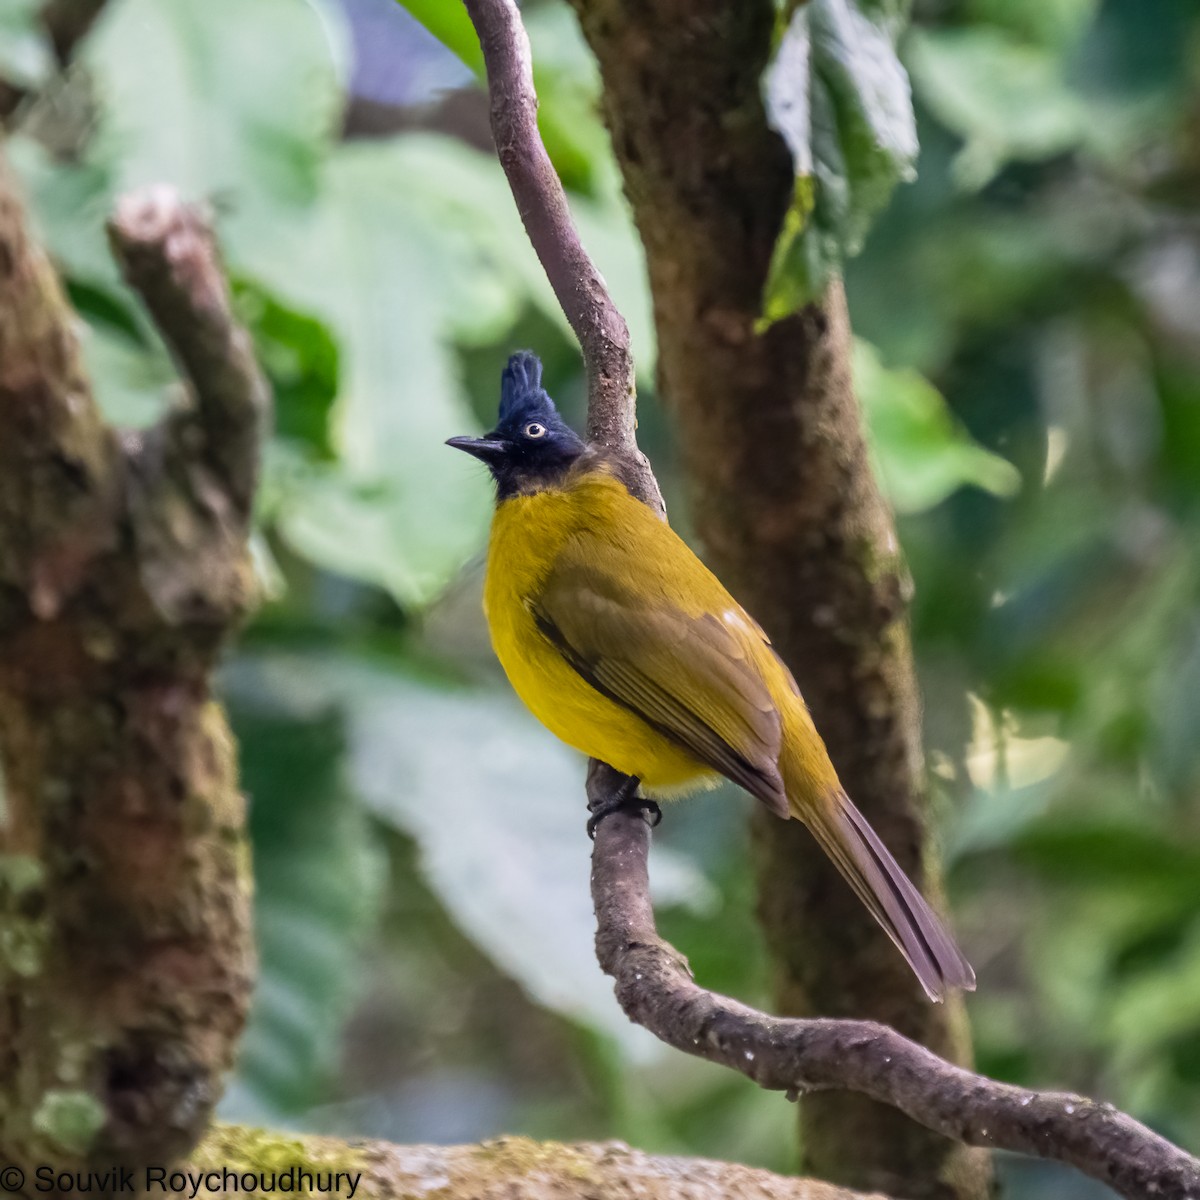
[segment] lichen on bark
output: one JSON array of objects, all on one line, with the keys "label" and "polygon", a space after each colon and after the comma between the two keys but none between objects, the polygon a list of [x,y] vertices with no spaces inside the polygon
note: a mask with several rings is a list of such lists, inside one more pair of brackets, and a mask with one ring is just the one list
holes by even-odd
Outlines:
[{"label": "lichen on bark", "polygon": [[705,1159],[651,1156],[618,1142],[567,1144],[507,1136],[472,1145],[437,1146],[431,1145],[400,1146],[375,1141],[346,1142],[331,1138],[287,1135],[218,1124],[194,1153],[185,1169],[192,1171],[277,1172],[291,1169],[361,1174],[354,1200],[577,1200],[582,1196],[595,1200],[731,1200],[887,1200],[815,1181],[783,1177],[763,1170]]}]

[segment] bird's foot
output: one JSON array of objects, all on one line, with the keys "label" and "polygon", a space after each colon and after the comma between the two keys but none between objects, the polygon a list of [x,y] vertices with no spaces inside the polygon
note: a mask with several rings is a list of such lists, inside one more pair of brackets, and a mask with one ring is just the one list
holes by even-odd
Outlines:
[{"label": "bird's foot", "polygon": [[617,811],[639,811],[652,828],[658,825],[662,818],[661,808],[656,801],[638,795],[637,790],[641,781],[636,777],[629,776],[624,778],[615,790],[589,804],[591,815],[587,823],[587,831],[590,839],[594,840],[597,828],[604,818]]}]

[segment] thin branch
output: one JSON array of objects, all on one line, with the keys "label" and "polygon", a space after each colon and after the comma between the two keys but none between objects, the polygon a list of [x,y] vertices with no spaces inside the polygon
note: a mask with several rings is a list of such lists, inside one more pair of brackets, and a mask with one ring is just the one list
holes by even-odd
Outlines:
[{"label": "thin branch", "polygon": [[611,299],[604,280],[584,249],[570,214],[565,193],[537,130],[537,99],[534,87],[529,43],[515,0],[464,0],[478,35],[487,71],[493,135],[497,153],[529,237],[564,312],[581,345],[588,379],[588,437],[629,464],[631,488],[646,502],[662,511],[661,495],[649,465],[637,449],[634,377],[627,324]]},{"label": "thin branch", "polygon": [[110,242],[128,283],[140,295],[162,335],[192,385],[196,400],[196,414],[207,461],[217,469],[242,517],[248,517],[257,482],[261,443],[270,406],[270,391],[256,363],[249,336],[234,317],[213,234],[202,211],[185,203],[173,189],[157,185],[122,198],[109,225]]},{"label": "thin branch", "polygon": [[601,967],[616,980],[616,996],[629,1017],[675,1048],[741,1072],[765,1088],[790,1093],[836,1088],[853,1091],[894,1107],[926,1127],[970,1145],[1014,1151],[1069,1164],[1132,1200],[1196,1200],[1200,1195],[1200,1162],[1110,1105],[1070,1094],[1033,1091],[994,1081],[951,1064],[885,1026],[866,1021],[775,1018],[697,986],[679,953],[658,937],[648,887],[649,829],[641,816],[620,812],[606,818],[597,831],[592,868],[592,889],[598,924],[596,944]]}]

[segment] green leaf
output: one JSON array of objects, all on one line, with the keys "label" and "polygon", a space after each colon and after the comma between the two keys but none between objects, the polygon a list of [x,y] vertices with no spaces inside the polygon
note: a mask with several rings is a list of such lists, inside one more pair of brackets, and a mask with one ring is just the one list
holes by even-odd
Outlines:
[{"label": "green leaf", "polygon": [[339,347],[326,326],[308,315],[293,311],[256,286],[243,284],[236,289],[237,311],[253,336],[256,356],[270,382],[275,400],[276,434],[306,447],[318,459],[332,458],[332,412],[339,380]]},{"label": "green leaf", "polygon": [[535,89],[539,99],[538,124],[546,149],[566,189],[593,195],[602,180],[619,178],[609,135],[600,117],[601,80],[596,60],[585,40],[576,17],[566,5],[527,6],[521,11],[531,43]]},{"label": "green leaf", "polygon": [[[344,658],[291,660],[275,656],[263,663],[277,677],[304,681],[310,695],[337,701],[348,718],[350,774],[358,791],[379,817],[406,831],[420,845],[422,870],[457,925],[539,1003],[615,1038],[629,1053],[654,1054],[654,1042],[626,1020],[593,956],[594,920],[588,885],[589,844],[585,835],[584,760],[552,737],[509,696],[487,689],[450,689]],[[655,849],[652,881],[658,903],[705,906],[712,903],[712,888],[689,860]]]},{"label": "green leaf", "polygon": [[1067,49],[1077,42],[1094,17],[1100,0],[970,0],[969,7],[973,24],[998,26],[1027,41],[1050,48]]},{"label": "green leaf", "polygon": [[[599,77],[594,58],[587,48],[574,16],[563,6],[530,6],[521,13],[532,48],[534,87],[539,99],[538,124],[546,150],[566,188],[591,193],[596,185],[597,164],[611,158],[610,142],[598,115]],[[473,72],[481,84],[486,84],[486,72],[478,37],[463,5],[442,0],[397,0],[422,25]]]},{"label": "green leaf", "polygon": [[922,375],[910,369],[889,369],[883,366],[873,346],[856,339],[853,360],[855,386],[866,415],[869,438],[881,480],[892,504],[902,512],[918,512],[936,505],[961,486],[971,484],[997,495],[1013,495],[1020,486],[1020,475],[1010,463],[975,443],[956,422],[943,397]]},{"label": "green leaf", "polygon": [[[441,461],[442,438],[431,438],[427,446],[414,445],[410,453],[424,455],[425,465],[415,470],[360,475],[337,464],[320,464],[277,453],[272,460],[272,490],[277,493],[276,508],[278,530],[295,551],[328,570],[383,588],[404,604],[420,604],[437,594],[460,563],[482,543],[489,507],[487,481]],[[412,465],[407,456],[401,466]]]},{"label": "green leaf", "polygon": [[121,286],[118,272],[105,241],[104,222],[112,210],[113,195],[107,170],[95,164],[79,165],[58,160],[32,138],[17,133],[5,142],[5,155],[19,177],[28,200],[35,229],[58,264],[72,279],[116,292]]},{"label": "green leaf", "polygon": [[1200,853],[1193,846],[1129,821],[1082,820],[1077,814],[1068,825],[1060,818],[1029,826],[1016,840],[1015,848],[1020,859],[1056,882],[1109,890],[1124,887],[1147,890],[1163,900],[1175,895],[1193,904],[1200,898]]},{"label": "green leaf", "polygon": [[448,201],[436,220],[403,141],[346,146],[331,157],[319,202],[300,221],[278,223],[243,242],[242,267],[289,307],[310,314],[329,329],[339,348],[338,396],[330,417],[330,439],[338,461],[326,465],[290,459],[282,483],[280,530],[299,552],[331,570],[388,587],[403,604],[421,603],[439,589],[481,542],[490,506],[486,474],[454,460],[441,443],[475,426],[447,337],[466,312],[497,333],[514,319],[521,290],[483,251],[489,243],[469,229],[463,206]]},{"label": "green leaf", "polygon": [[[262,227],[240,241],[239,267],[289,308],[312,314],[331,333],[339,348],[338,394],[330,420],[334,464],[281,458],[279,529],[297,551],[329,569],[385,587],[404,605],[420,604],[435,594],[482,543],[490,506],[490,486],[478,466],[442,450],[444,439],[475,427],[451,341],[489,344],[503,337],[527,302],[564,320],[525,235],[503,178],[493,161],[443,138],[408,136],[396,141],[346,146],[329,157],[322,192],[310,213]],[[621,208],[583,201],[576,208],[603,271],[612,277],[620,304],[628,302],[636,346],[647,351],[642,366],[652,365],[652,327],[639,248]]]},{"label": "green leaf", "polygon": [[1160,968],[1146,971],[1118,988],[1112,1002],[1110,1037],[1129,1067],[1143,1067],[1174,1040],[1200,1033],[1200,924],[1193,924],[1191,935],[1173,956]]},{"label": "green leaf", "polygon": [[341,101],[337,63],[345,54],[333,11],[302,0],[204,0],[117,0],[106,7],[83,52],[100,103],[97,133],[90,146],[89,159],[110,169],[116,193],[146,184],[170,182],[190,198],[219,197],[243,211],[247,206],[307,204],[315,195],[324,144],[338,117]]},{"label": "green leaf", "polygon": [[447,3],[443,0],[397,0],[414,18],[479,77],[484,77],[484,63],[479,41],[465,6],[460,3]]},{"label": "green leaf", "polygon": [[896,4],[847,0],[810,0],[793,8],[763,85],[769,117],[789,145],[796,173],[795,192],[775,249],[763,302],[765,319],[778,320],[819,295],[844,258],[857,253],[876,213],[884,206],[896,182],[913,178],[917,140],[908,79],[894,49],[901,18]]},{"label": "green leaf", "polygon": [[0,7],[0,78],[19,88],[26,89],[35,88],[44,83],[54,70],[55,62],[50,42],[40,21],[42,0],[5,0]]},{"label": "green leaf", "polygon": [[994,27],[914,31],[907,48],[907,57],[919,94],[943,123],[967,141],[953,166],[959,184],[972,190],[984,186],[1006,162],[1013,159],[1035,161],[1058,154],[1079,144],[1095,116],[1065,82],[1062,59],[1053,49],[1022,42]]},{"label": "green leaf", "polygon": [[149,348],[99,323],[85,326],[82,338],[84,358],[102,410],[108,420],[118,427],[143,428],[149,426],[163,414],[169,402],[171,390],[180,386],[173,364],[161,346]]},{"label": "green leaf", "polygon": [[229,1119],[266,1119],[302,1112],[318,1100],[336,1057],[339,1031],[354,997],[356,957],[378,911],[384,876],[381,852],[371,841],[367,817],[354,803],[341,776],[342,724],[334,709],[307,709],[283,675],[257,675],[243,668],[231,674],[233,724],[241,746],[241,775],[251,799],[250,826],[255,862],[255,927],[260,976],[235,1078],[221,1111]]}]

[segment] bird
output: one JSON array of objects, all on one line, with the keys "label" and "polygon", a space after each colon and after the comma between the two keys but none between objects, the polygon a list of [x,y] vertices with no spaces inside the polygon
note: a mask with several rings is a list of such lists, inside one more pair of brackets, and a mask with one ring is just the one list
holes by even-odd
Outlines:
[{"label": "bird", "polygon": [[453,437],[446,443],[486,463],[495,485],[495,505],[488,543],[483,605],[494,650],[513,688],[535,717],[561,740],[628,778],[614,803],[642,803],[661,816],[656,803],[730,780],[764,803],[777,817],[801,819],[905,958],[932,1001],[942,1000],[950,988],[973,990],[975,975],[955,940],[847,795],[792,674],[758,624],[661,517],[629,491],[619,459],[586,441],[564,420],[542,385],[542,363],[533,352],[514,353],[503,370],[497,425],[483,437]]}]

